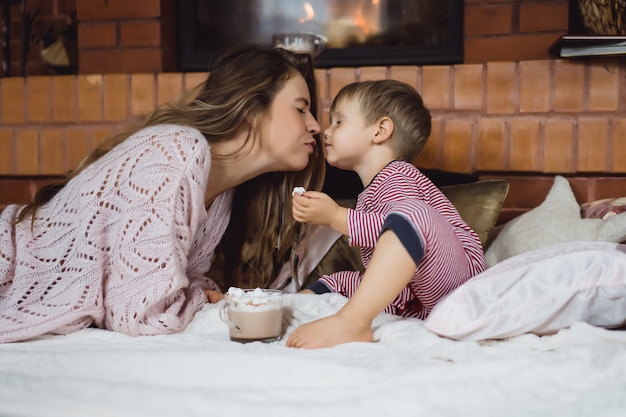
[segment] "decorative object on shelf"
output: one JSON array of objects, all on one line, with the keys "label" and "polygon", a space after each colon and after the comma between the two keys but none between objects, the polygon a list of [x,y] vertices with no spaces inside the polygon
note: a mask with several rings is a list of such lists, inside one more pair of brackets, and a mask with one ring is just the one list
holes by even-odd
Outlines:
[{"label": "decorative object on shelf", "polygon": [[601,35],[626,35],[626,0],[578,0],[578,3],[583,25],[590,34]]}]

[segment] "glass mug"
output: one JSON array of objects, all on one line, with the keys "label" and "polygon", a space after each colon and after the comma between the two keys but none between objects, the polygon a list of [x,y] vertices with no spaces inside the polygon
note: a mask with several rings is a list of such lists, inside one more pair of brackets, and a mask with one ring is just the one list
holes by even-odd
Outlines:
[{"label": "glass mug", "polygon": [[220,319],[228,326],[230,340],[244,343],[257,341],[268,342],[279,340],[282,335],[283,301],[283,291],[266,289],[248,289],[230,288],[225,295],[224,302],[219,312]]},{"label": "glass mug", "polygon": [[326,38],[320,35],[312,33],[282,33],[272,35],[272,43],[274,47],[278,47],[297,53],[309,54],[313,57],[318,56],[323,50],[326,44]]}]

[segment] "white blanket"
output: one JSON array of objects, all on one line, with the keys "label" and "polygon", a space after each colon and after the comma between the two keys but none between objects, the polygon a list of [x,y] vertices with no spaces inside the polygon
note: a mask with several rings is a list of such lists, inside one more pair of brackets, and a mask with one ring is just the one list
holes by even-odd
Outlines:
[{"label": "white blanket", "polygon": [[[552,336],[526,335],[503,341],[485,343],[453,341],[439,337],[425,329],[422,321],[381,314],[375,322],[375,342],[347,344],[321,350],[299,350],[284,347],[284,342],[239,344],[228,340],[227,328],[217,317],[220,304],[206,305],[184,332],[175,335],[148,337],[131,337],[103,330],[88,329],[66,336],[50,336],[28,342],[0,345],[0,416],[76,417],[117,416],[147,417],[172,416],[360,416],[551,416],[626,416],[626,332],[605,330],[579,323]],[[345,303],[345,299],[337,294],[317,295],[287,294],[286,332],[307,321],[333,313]]]}]

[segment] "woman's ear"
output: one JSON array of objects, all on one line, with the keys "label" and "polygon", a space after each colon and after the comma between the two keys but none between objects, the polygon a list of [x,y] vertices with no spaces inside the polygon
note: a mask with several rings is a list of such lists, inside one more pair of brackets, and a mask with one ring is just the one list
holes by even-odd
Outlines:
[{"label": "woman's ear", "polygon": [[393,121],[389,117],[385,116],[379,120],[377,125],[378,129],[374,136],[374,143],[378,144],[382,143],[390,138],[393,132],[394,126]]}]

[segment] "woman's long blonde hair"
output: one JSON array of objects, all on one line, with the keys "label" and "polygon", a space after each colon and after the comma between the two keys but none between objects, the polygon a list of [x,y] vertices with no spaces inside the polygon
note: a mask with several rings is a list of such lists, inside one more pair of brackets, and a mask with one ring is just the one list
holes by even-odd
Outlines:
[{"label": "woman's long blonde hair", "polygon": [[[210,69],[210,74],[206,81],[178,99],[159,107],[138,124],[108,138],[79,164],[62,182],[45,187],[38,191],[32,203],[22,209],[16,221],[21,222],[29,215],[34,222],[37,209],[52,199],[57,192],[86,168],[140,129],[161,124],[180,124],[198,129],[210,144],[226,140],[243,130],[248,132],[248,140],[253,140],[253,127],[248,121],[257,116],[268,115],[273,100],[286,81],[299,72],[306,80],[312,100],[311,112],[316,116],[318,96],[311,58],[267,45],[246,45],[221,54]],[[318,191],[322,186],[325,170],[323,150],[316,136],[318,143],[305,169],[298,172],[273,172],[261,175],[242,184],[235,189],[231,220],[217,251],[223,263],[223,275],[222,286],[267,287],[283,264],[294,256],[296,244],[304,233],[303,227],[295,222],[291,214],[291,191],[295,185]]]}]

